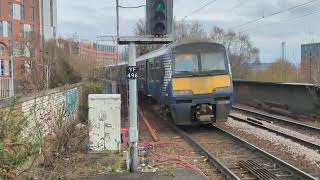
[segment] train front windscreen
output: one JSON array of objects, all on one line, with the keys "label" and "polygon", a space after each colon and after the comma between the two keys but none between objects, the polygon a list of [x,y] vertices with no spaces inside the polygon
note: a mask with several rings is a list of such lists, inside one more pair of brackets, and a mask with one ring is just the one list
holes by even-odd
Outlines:
[{"label": "train front windscreen", "polygon": [[173,74],[177,76],[190,75],[194,76],[201,75],[207,75],[228,74],[229,72],[228,63],[226,55],[224,50],[220,49],[218,50],[203,51],[193,52],[177,52],[173,54],[174,64],[174,70]]}]

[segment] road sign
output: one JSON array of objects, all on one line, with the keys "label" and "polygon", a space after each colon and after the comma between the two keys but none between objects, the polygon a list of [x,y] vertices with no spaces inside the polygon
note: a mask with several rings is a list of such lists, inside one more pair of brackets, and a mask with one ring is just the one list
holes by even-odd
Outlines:
[{"label": "road sign", "polygon": [[137,66],[128,66],[127,69],[126,73],[127,71],[127,79],[133,79],[133,80],[138,78]]}]

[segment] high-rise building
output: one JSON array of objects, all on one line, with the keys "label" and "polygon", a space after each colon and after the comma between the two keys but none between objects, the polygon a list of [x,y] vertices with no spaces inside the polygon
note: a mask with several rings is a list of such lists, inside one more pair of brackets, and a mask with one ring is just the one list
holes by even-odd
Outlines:
[{"label": "high-rise building", "polygon": [[34,57],[40,57],[41,40],[48,40],[56,37],[57,25],[57,0],[0,0],[0,82],[0,92],[5,95],[9,91],[1,84],[8,84],[12,75],[12,68],[13,66],[14,78],[15,81],[20,80],[23,76],[30,68],[31,64],[30,60]]},{"label": "high-rise building", "polygon": [[312,83],[319,82],[320,82],[320,57],[320,43],[313,43],[311,44],[305,44],[301,45],[301,70],[304,80],[304,81]]},{"label": "high-rise building", "polygon": [[42,36],[43,40],[48,40],[56,38],[57,30],[57,0],[39,0],[40,2],[40,6],[39,4],[40,10],[40,35]]}]

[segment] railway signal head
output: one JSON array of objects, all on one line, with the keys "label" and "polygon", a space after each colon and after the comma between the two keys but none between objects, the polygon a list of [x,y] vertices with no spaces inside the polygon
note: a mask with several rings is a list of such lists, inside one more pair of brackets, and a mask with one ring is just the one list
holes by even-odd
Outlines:
[{"label": "railway signal head", "polygon": [[172,4],[173,4],[173,0],[147,0],[147,15],[146,19],[147,19],[146,25],[147,29],[147,34],[150,34],[156,36],[163,36],[172,32],[173,7]]}]

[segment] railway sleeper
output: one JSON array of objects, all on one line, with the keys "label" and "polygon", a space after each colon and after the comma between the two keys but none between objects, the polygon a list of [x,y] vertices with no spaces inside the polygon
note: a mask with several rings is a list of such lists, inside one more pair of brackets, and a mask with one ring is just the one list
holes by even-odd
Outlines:
[{"label": "railway sleeper", "polygon": [[278,176],[274,174],[267,169],[255,162],[256,161],[250,160],[248,160],[244,161],[242,160],[239,162],[242,167],[246,169],[250,172],[260,180],[271,180],[269,179],[276,180],[280,180],[280,178],[276,177]]}]

